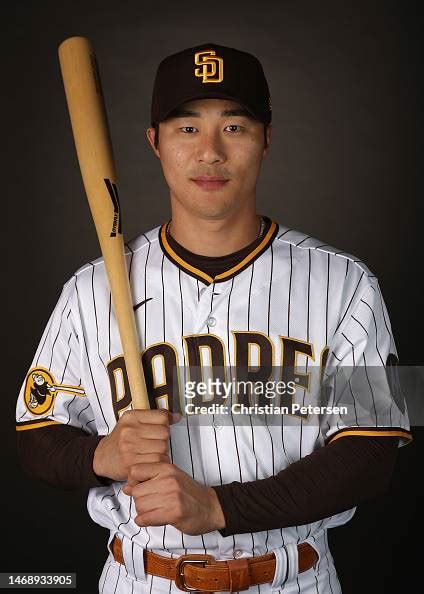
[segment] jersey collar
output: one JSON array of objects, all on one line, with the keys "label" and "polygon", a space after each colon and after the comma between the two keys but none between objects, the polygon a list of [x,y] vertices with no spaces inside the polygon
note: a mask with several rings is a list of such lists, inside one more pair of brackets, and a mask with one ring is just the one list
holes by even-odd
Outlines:
[{"label": "jersey collar", "polygon": [[191,265],[178,255],[172,248],[167,240],[166,231],[166,223],[162,224],[159,230],[159,241],[163,251],[170,261],[185,272],[207,284],[226,281],[238,274],[249,266],[269,247],[276,235],[278,230],[278,226],[276,222],[272,221],[270,227],[260,243],[246,256],[236,265],[225,271],[213,277],[201,270]]}]

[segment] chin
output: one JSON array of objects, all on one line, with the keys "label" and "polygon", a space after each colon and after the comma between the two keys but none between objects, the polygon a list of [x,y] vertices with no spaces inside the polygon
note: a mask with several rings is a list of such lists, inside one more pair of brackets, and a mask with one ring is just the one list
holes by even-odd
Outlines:
[{"label": "chin", "polygon": [[235,204],[227,201],[224,203],[220,201],[220,204],[214,203],[213,197],[211,197],[206,205],[204,201],[200,206],[198,200],[191,210],[195,213],[202,218],[209,219],[221,219],[227,216],[229,213],[234,212],[234,208]]}]

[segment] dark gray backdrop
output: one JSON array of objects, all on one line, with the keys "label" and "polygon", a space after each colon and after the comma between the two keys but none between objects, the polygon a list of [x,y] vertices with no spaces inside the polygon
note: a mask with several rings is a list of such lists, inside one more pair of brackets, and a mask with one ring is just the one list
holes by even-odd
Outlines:
[{"label": "dark gray backdrop", "polygon": [[[14,408],[18,391],[44,327],[64,283],[77,268],[100,254],[78,169],[57,59],[57,45],[66,37],[79,34],[91,38],[98,56],[117,162],[126,239],[168,219],[168,195],[158,161],[148,148],[144,130],[148,127],[151,89],[156,66],[163,57],[185,47],[211,41],[254,52],[264,64],[272,95],[274,133],[271,153],[265,162],[258,189],[258,211],[362,258],[379,278],[391,319],[402,364],[422,365],[422,349],[417,328],[422,297],[418,285],[418,259],[422,254],[416,200],[423,187],[418,175],[418,129],[422,130],[421,91],[417,82],[421,75],[419,1],[376,1],[183,2],[97,1],[17,1],[2,14],[4,170],[1,178],[5,186],[3,238],[6,234],[7,271],[3,282],[4,340],[7,362],[4,382],[2,516],[4,523],[0,571],[78,571],[79,592],[94,592],[105,556],[106,531],[93,525],[85,509],[85,493],[64,493],[25,478],[18,466],[14,448]],[[402,449],[389,494],[361,506],[352,522],[329,535],[344,592],[383,593],[411,590],[419,571],[413,568],[411,543],[416,519],[418,449],[423,434],[416,428],[414,444]]]}]

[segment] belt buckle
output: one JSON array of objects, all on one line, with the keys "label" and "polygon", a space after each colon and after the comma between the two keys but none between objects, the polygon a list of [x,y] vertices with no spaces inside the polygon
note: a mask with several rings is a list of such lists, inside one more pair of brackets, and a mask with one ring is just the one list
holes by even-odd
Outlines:
[{"label": "belt buckle", "polygon": [[175,568],[176,572],[175,579],[175,584],[180,590],[188,592],[194,592],[198,591],[198,588],[194,588],[187,585],[185,581],[184,566],[188,563],[202,563],[203,565],[207,565],[215,562],[215,557],[211,555],[205,554],[188,554],[182,555],[176,560]]}]

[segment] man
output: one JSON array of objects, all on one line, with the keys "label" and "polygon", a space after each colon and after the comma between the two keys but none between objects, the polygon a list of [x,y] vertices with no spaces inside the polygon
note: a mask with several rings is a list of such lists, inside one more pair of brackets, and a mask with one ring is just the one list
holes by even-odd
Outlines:
[{"label": "man", "polygon": [[[151,411],[133,411],[113,307],[101,258],[82,267],[67,283],[43,335],[17,402],[17,425],[22,463],[30,473],[63,488],[90,487],[88,510],[94,521],[110,530],[109,555],[98,585],[101,592],[233,591],[303,593],[341,591],[327,539],[327,529],[348,522],[359,502],[386,490],[399,446],[411,440],[405,405],[386,366],[398,360],[387,311],[375,276],[356,258],[256,213],[256,185],[263,158],[269,153],[271,138],[271,104],[268,87],[260,62],[250,54],[214,44],[206,44],[171,55],[160,63],[153,90],[151,125],[146,134],[169,186],[172,220],[135,238],[127,247],[127,261]],[[55,389],[39,407],[28,406],[35,373]],[[326,402],[321,412],[293,407]],[[253,390],[276,378],[270,394]],[[273,397],[281,409],[266,408]],[[335,405],[347,404],[345,413]]]}]

